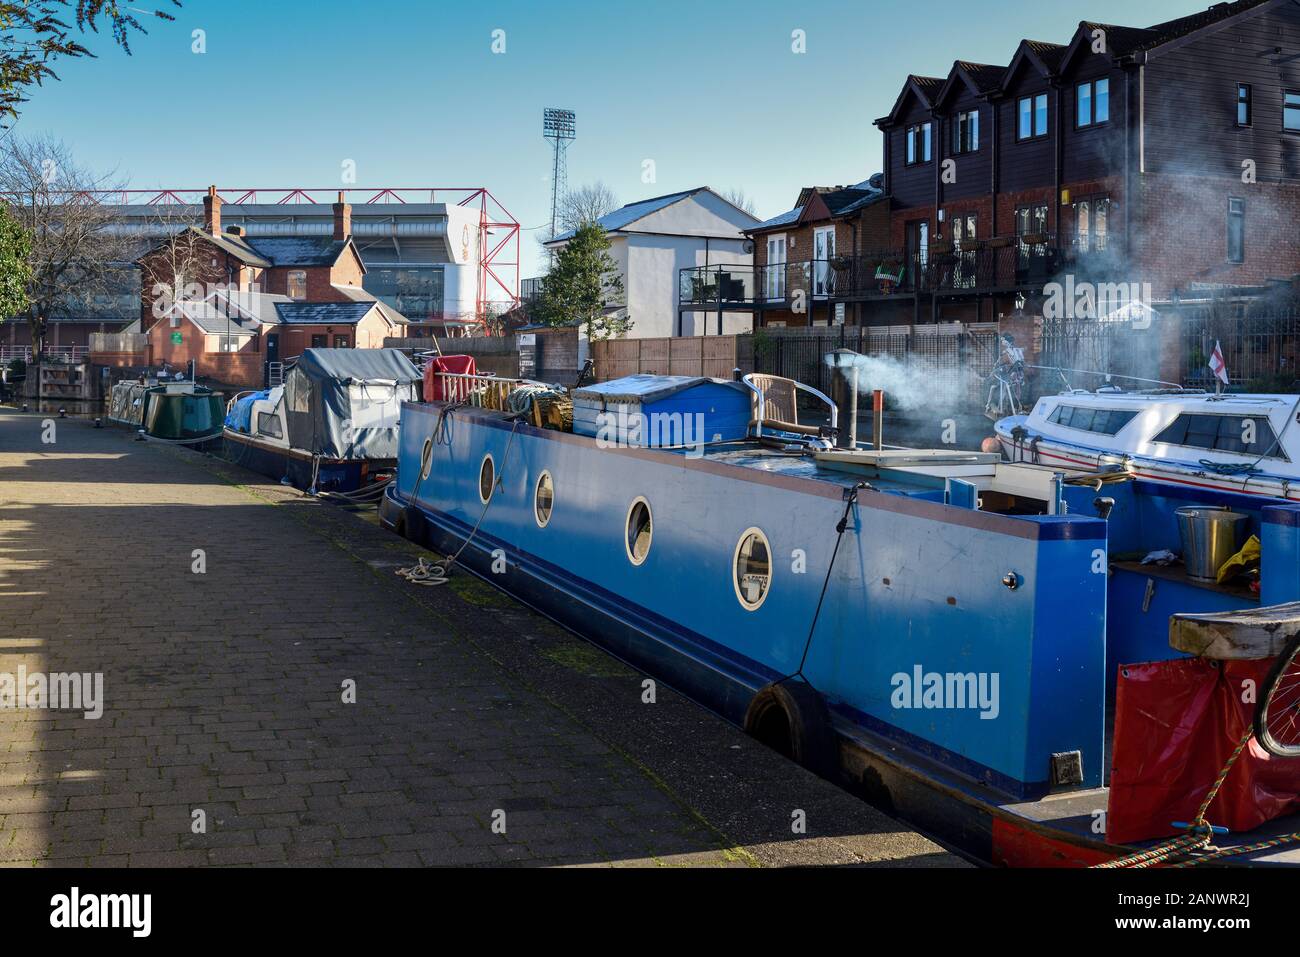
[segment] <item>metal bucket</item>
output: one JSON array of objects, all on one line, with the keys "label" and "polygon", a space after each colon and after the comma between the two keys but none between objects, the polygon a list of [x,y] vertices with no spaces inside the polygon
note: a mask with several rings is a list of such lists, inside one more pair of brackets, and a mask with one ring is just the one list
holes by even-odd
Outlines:
[{"label": "metal bucket", "polygon": [[1175,511],[1182,543],[1183,559],[1189,577],[1197,580],[1214,581],[1220,568],[1244,543],[1249,516],[1222,508],[1184,507]]}]

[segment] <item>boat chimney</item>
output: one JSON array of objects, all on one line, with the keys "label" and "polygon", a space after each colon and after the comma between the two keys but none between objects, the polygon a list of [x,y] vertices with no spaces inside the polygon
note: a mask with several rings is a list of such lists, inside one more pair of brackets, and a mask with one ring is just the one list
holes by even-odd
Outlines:
[{"label": "boat chimney", "polygon": [[876,388],[873,392],[873,448],[878,451],[883,449],[883,425],[884,391]]},{"label": "boat chimney", "polygon": [[856,448],[858,391],[858,352],[840,347],[827,355],[827,362],[836,373],[832,379],[832,398],[837,410],[838,429],[836,437],[836,447],[844,449]]}]

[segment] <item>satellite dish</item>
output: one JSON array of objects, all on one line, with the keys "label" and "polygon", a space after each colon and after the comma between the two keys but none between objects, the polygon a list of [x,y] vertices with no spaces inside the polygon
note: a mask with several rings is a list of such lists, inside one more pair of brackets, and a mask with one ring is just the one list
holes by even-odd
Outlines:
[{"label": "satellite dish", "polygon": [[743,244],[743,252],[746,254],[752,254],[754,251],[754,244],[752,240],[746,240]]}]

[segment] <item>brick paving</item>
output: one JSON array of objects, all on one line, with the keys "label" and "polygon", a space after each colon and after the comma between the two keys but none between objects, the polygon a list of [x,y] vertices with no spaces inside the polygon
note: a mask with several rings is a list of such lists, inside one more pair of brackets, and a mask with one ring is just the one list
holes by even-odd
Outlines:
[{"label": "brick paving", "polygon": [[[103,673],[104,715],[91,721],[78,712],[0,708],[0,864],[74,866],[296,865],[393,866],[529,864],[748,865],[802,863],[946,866],[960,861],[857,799],[808,774],[692,704],[664,690],[653,708],[640,704],[640,676],[477,581],[459,578],[448,588],[418,589],[395,578],[392,569],[411,560],[412,546],[347,512],[308,500],[258,477],[188,451],[133,441],[126,432],[61,419],[54,445],[41,444],[42,416],[0,410],[0,671]],[[807,812],[807,834],[790,834],[791,807]],[[355,682],[355,704],[342,700],[348,683]],[[195,549],[202,550],[206,571],[195,572]],[[193,832],[198,810],[207,830]]]}]

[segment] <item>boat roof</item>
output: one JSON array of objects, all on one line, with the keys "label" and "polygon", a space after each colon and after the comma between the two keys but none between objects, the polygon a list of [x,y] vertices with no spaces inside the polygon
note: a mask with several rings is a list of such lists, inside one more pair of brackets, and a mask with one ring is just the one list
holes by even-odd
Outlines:
[{"label": "boat roof", "polygon": [[1276,394],[1240,394],[1230,393],[1216,394],[1207,392],[1179,391],[1152,393],[1114,391],[1073,391],[1060,393],[1049,398],[1064,402],[1076,402],[1086,400],[1117,402],[1132,405],[1175,404],[1182,405],[1201,403],[1209,405],[1294,406],[1300,399],[1300,395]]},{"label": "boat roof", "polygon": [[664,399],[703,384],[716,384],[746,390],[743,385],[730,380],[685,376],[670,376],[647,374],[636,374],[615,379],[574,390],[573,395],[574,399],[592,399],[607,402],[648,403]]}]

